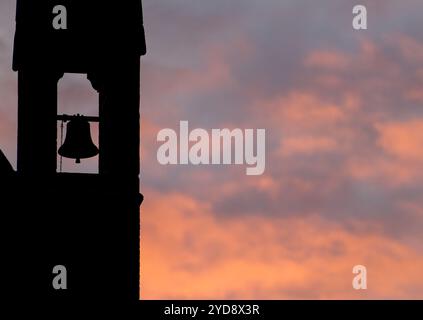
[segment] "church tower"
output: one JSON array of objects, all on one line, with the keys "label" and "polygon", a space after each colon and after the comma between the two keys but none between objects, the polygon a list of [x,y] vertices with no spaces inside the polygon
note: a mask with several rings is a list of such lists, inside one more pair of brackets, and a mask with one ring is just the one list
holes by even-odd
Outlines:
[{"label": "church tower", "polygon": [[[60,297],[98,297],[137,300],[139,296],[139,207],[143,198],[139,191],[139,174],[140,122],[139,111],[140,89],[140,57],[146,53],[141,0],[128,0],[118,4],[97,0],[17,0],[16,27],[13,68],[18,74],[18,150],[15,200],[14,207],[23,229],[16,241],[25,266],[32,273],[26,277],[28,295]],[[90,116],[57,115],[58,81],[67,73],[86,74],[98,96],[98,117]],[[65,121],[68,128],[61,155],[78,160],[99,153],[98,174],[64,173],[57,169],[58,146],[57,127],[58,121]],[[93,146],[87,127],[90,122],[99,122],[99,146]],[[66,282],[60,276],[64,269],[66,274]]]}]

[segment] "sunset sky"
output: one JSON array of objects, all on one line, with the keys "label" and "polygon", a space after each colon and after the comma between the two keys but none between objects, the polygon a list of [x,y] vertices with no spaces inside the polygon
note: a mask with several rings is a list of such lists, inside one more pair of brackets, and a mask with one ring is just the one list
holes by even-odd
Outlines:
[{"label": "sunset sky", "polygon": [[[328,299],[423,298],[423,1],[419,0],[230,0],[144,0],[144,20],[147,38],[148,55],[142,58],[141,113],[142,120],[141,187],[145,200],[141,208],[141,295],[143,299],[191,298],[248,299]],[[164,128],[178,129],[180,120],[188,120],[191,128],[265,128],[267,133],[266,172],[261,176],[245,176],[245,166],[162,166],[157,161],[157,133]],[[16,75],[11,70],[15,1],[0,0],[0,147],[15,167],[16,163]],[[60,111],[70,113],[96,114],[96,98],[84,76],[70,75],[60,82]],[[368,31],[355,31],[352,27],[352,9],[355,4],[365,4],[368,10]],[[357,291],[352,288],[352,267],[361,264],[368,269],[368,291]],[[92,160],[81,165],[77,170],[95,171]]]}]

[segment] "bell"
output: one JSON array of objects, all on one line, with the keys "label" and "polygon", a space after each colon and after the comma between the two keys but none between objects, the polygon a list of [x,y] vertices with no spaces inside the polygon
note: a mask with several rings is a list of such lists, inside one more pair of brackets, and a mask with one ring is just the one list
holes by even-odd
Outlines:
[{"label": "bell", "polygon": [[76,159],[76,163],[80,163],[80,159],[90,158],[99,154],[99,150],[92,141],[89,122],[84,118],[86,117],[79,115],[73,116],[67,125],[66,136],[65,140],[62,146],[58,149],[58,154],[66,158]]}]

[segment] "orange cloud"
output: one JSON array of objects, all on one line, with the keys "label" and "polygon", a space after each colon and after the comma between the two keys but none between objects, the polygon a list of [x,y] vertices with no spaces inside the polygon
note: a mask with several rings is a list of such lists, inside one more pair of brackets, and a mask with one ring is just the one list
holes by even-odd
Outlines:
[{"label": "orange cloud", "polygon": [[380,148],[379,152],[374,154],[370,157],[358,157],[353,155],[349,157],[346,167],[349,175],[357,179],[376,179],[393,186],[397,186],[421,180],[422,175],[423,145],[423,121],[418,119],[402,122],[395,122],[379,123],[375,125],[378,135],[376,139],[376,145]]},{"label": "orange cloud", "polygon": [[315,128],[321,126],[333,125],[345,119],[345,113],[341,106],[322,100],[322,98],[312,93],[304,91],[291,91],[288,95],[278,97],[267,102],[261,103],[259,104],[264,107],[269,120],[270,121],[275,121],[282,122],[288,126],[297,127],[298,129]]},{"label": "orange cloud", "polygon": [[402,159],[418,161],[423,161],[423,120],[419,119],[415,119],[405,122],[393,122],[376,125],[380,135],[379,142],[380,146],[388,153]]},{"label": "orange cloud", "polygon": [[[248,216],[241,218],[217,217],[206,203],[201,203],[186,195],[176,194],[159,194],[150,192],[150,199],[145,202],[142,209],[141,295],[143,299],[199,299],[203,298],[220,299],[281,299],[312,298],[338,299],[343,298],[359,299],[368,298],[414,298],[423,296],[423,255],[383,235],[377,226],[372,227],[373,231],[369,233],[369,225],[360,233],[360,222],[355,222],[357,230],[352,232],[316,216],[305,218],[272,218],[260,216]],[[368,269],[368,291],[356,291],[352,289],[352,266],[363,263]]]},{"label": "orange cloud", "polygon": [[381,182],[388,186],[400,186],[420,179],[421,175],[421,165],[420,167],[415,164],[410,164],[409,162],[405,162],[400,159],[393,159],[380,156],[378,157],[369,159],[356,157],[351,157],[346,164],[346,171],[349,176],[359,180],[364,180],[373,179]]}]

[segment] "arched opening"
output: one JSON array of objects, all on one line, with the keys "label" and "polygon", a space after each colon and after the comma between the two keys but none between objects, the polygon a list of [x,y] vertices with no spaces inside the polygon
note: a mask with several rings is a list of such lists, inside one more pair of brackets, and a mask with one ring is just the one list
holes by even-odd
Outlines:
[{"label": "arched opening", "polygon": [[[86,116],[99,116],[98,100],[99,100],[98,94],[91,85],[85,74],[65,74],[58,84],[58,115],[66,114],[71,116],[78,114]],[[75,159],[68,159],[57,154],[57,172],[84,173],[98,173],[98,156],[91,158],[81,160],[81,163],[75,163]],[[67,123],[58,120],[57,125],[57,151],[65,140]],[[97,147],[99,146],[98,122],[90,122],[92,140]]]}]

